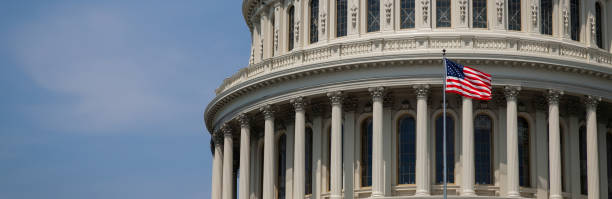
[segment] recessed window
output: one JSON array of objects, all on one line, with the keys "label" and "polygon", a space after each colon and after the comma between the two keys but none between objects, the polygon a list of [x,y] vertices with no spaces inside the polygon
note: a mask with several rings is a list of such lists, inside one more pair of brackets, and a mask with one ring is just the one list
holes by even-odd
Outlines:
[{"label": "recessed window", "polygon": [[373,132],[372,125],[372,118],[370,117],[362,122],[361,127],[361,187],[368,187],[372,185],[372,130]]},{"label": "recessed window", "polygon": [[312,185],[313,165],[313,142],[313,134],[312,130],[309,126],[305,131],[305,184],[305,194],[312,194]]},{"label": "recessed window", "polygon": [[403,29],[410,28],[414,28],[415,26],[415,0],[401,0],[400,3],[400,28]]},{"label": "recessed window", "polygon": [[294,35],[295,37],[294,28],[294,15],[295,11],[293,6],[291,6],[288,11],[288,50],[290,51],[294,49]]},{"label": "recessed window", "polygon": [[473,28],[486,28],[487,26],[487,1],[485,0],[472,0],[473,4],[472,9],[473,7]]},{"label": "recessed window", "polygon": [[529,125],[526,119],[522,117],[519,117],[517,123],[518,127],[517,131],[518,135],[519,169],[519,186],[530,187],[530,142]]},{"label": "recessed window", "polygon": [[319,4],[319,0],[311,0],[310,3],[310,43],[314,43],[318,41],[318,22]]},{"label": "recessed window", "polygon": [[[436,173],[436,184],[444,184],[444,178],[443,174],[444,170],[443,160],[444,162],[443,143],[444,145],[443,132],[444,128],[443,127],[443,116],[439,116],[435,121],[436,127],[435,141],[436,159],[435,161],[436,165],[435,169]],[[454,119],[447,115],[446,120],[446,145],[447,177],[448,183],[454,183],[454,145]]]},{"label": "recessed window", "polygon": [[580,172],[580,186],[581,194],[586,195],[588,194],[587,175],[587,160],[586,131],[586,127],[582,125],[579,129],[579,150]]},{"label": "recessed window", "polygon": [[511,30],[517,31],[521,31],[521,0],[508,0],[508,19],[509,17],[508,24],[508,29]]},{"label": "recessed window", "polygon": [[541,18],[541,22],[540,27],[541,34],[552,35],[552,9],[553,5],[552,0],[540,0],[541,14],[540,13]]},{"label": "recessed window", "polygon": [[[607,153],[607,173],[608,183],[612,183],[612,133],[606,133]],[[608,186],[608,197],[612,196],[612,186]]]},{"label": "recessed window", "polygon": [[336,0],[336,27],[336,37],[340,37],[348,35],[347,34],[347,0]]},{"label": "recessed window", "polygon": [[596,41],[597,45],[599,48],[603,48],[603,44],[602,25],[603,21],[602,20],[602,10],[601,5],[598,1],[595,5],[595,19],[596,37]]},{"label": "recessed window", "polygon": [[379,0],[367,0],[367,32],[372,32],[379,31],[380,29],[380,4]]},{"label": "recessed window", "polygon": [[450,27],[451,25],[451,13],[450,0],[437,0],[436,3],[436,27]]},{"label": "recessed window", "polygon": [[398,184],[415,184],[415,175],[416,149],[415,119],[410,116],[403,116],[398,122],[398,130],[397,134],[398,144],[398,162]]},{"label": "recessed window", "polygon": [[475,184],[492,184],[492,132],[492,119],[487,115],[480,114],[482,115],[477,115],[474,121],[474,146],[475,158],[474,156],[475,164]]},{"label": "recessed window", "polygon": [[[285,134],[284,134],[280,136],[278,144],[278,156],[277,169],[278,167],[277,174],[278,179],[277,177],[278,182],[285,182],[286,174],[286,138]],[[285,199],[286,197],[285,190],[285,183],[278,183],[278,199]]]},{"label": "recessed window", "polygon": [[570,31],[572,40],[579,41],[580,39],[580,30],[581,32],[580,25],[580,7],[579,0],[570,0],[570,15],[571,20],[570,21],[571,25],[571,29]]}]

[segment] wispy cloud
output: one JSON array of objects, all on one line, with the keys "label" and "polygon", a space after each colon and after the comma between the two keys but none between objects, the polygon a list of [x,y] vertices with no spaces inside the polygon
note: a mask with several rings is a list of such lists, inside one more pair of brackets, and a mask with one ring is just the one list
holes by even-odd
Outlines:
[{"label": "wispy cloud", "polygon": [[61,9],[46,14],[31,23],[21,26],[14,31],[14,53],[18,61],[39,86],[58,93],[67,98],[62,104],[51,104],[32,108],[32,114],[45,121],[41,124],[55,128],[76,130],[85,129],[103,129],[107,131],[128,126],[137,126],[146,123],[162,121],[185,109],[184,105],[166,93],[170,87],[163,85],[180,76],[175,68],[193,61],[186,52],[159,38],[151,36],[155,30],[142,24],[142,19],[134,19],[116,10],[98,7],[94,8],[81,8]]}]

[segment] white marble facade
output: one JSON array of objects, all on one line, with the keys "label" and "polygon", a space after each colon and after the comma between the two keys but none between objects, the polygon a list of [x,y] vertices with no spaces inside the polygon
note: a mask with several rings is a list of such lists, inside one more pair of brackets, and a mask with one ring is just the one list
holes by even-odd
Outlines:
[{"label": "white marble facade", "polygon": [[447,49],[447,57],[465,65],[471,65],[492,75],[493,101],[479,101],[448,94],[446,104],[450,127],[449,131],[449,195],[455,198],[612,198],[612,81],[612,1],[607,0],[252,0],[243,0],[243,14],[252,33],[252,47],[249,65],[225,80],[216,91],[217,96],[208,105],[204,114],[204,121],[213,138],[210,144],[213,154],[212,199],[335,198],[437,198],[441,196],[439,135],[442,110],[442,49]]}]

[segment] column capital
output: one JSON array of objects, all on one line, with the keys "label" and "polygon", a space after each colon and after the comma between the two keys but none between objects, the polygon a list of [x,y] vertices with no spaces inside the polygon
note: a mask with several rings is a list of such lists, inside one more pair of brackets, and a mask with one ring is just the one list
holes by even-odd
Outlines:
[{"label": "column capital", "polygon": [[341,105],[343,101],[344,96],[343,95],[342,91],[334,91],[332,92],[328,92],[327,95],[329,97],[332,104],[333,105]]},{"label": "column capital", "polygon": [[564,92],[560,90],[555,90],[551,89],[549,90],[548,90],[546,95],[546,99],[549,105],[558,105],[560,97],[564,94]]},{"label": "column capital", "polygon": [[272,109],[274,108],[273,105],[267,104],[265,105],[264,105],[259,109],[263,114],[266,120],[271,119],[273,119],[275,111]]},{"label": "column capital", "polygon": [[227,123],[225,123],[221,125],[220,130],[225,137],[229,136],[230,138],[232,135],[232,130],[231,126]]},{"label": "column capital", "polygon": [[248,115],[246,113],[243,113],[239,114],[236,118],[236,119],[239,123],[241,127],[247,127],[247,129],[250,125],[250,121]]},{"label": "column capital", "polygon": [[514,100],[516,100],[516,98],[518,95],[521,89],[521,87],[519,86],[505,86],[504,89],[504,94],[506,98],[507,101]]},{"label": "column capital", "polygon": [[429,91],[429,85],[425,84],[420,84],[422,85],[414,85],[413,87],[415,90],[416,96],[417,94],[417,99],[426,99],[428,95]]},{"label": "column capital", "polygon": [[377,87],[372,87],[368,88],[368,90],[372,96],[373,98],[373,100],[382,100],[383,97],[385,93],[385,88],[381,86]]},{"label": "column capital", "polygon": [[217,130],[214,134],[213,132],[211,139],[213,140],[215,146],[223,146],[224,142],[224,138],[223,134],[221,130]]},{"label": "column capital", "polygon": [[296,112],[300,111],[304,111],[305,110],[304,107],[308,104],[306,100],[301,96],[298,96],[298,97],[291,99],[290,102],[293,106],[294,107]]},{"label": "column capital", "polygon": [[589,95],[585,96],[585,101],[584,101],[588,110],[588,108],[596,109],[598,104],[601,100],[601,97]]}]

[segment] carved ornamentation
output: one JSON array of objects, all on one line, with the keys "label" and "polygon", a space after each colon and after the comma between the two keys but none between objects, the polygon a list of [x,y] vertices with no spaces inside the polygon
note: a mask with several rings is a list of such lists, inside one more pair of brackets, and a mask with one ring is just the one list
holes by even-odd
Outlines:
[{"label": "carved ornamentation", "polygon": [[321,33],[324,34],[325,34],[326,22],[326,13],[324,12],[320,14],[320,19]]},{"label": "carved ornamentation", "polygon": [[548,90],[546,97],[546,101],[547,101],[549,105],[558,105],[560,97],[564,94],[563,91],[557,90]]},{"label": "carved ornamentation", "polygon": [[217,130],[216,132],[212,134],[212,138],[215,145],[216,146],[223,146],[224,142],[224,138],[222,130]]},{"label": "carved ornamentation", "polygon": [[569,12],[567,8],[564,8],[563,11],[563,21],[566,32],[567,32],[569,25]]},{"label": "carved ornamentation", "polygon": [[460,18],[463,24],[466,20],[467,12],[466,13],[467,7],[467,0],[459,0],[460,16]]},{"label": "carved ornamentation", "polygon": [[503,14],[504,0],[497,0],[496,3],[497,7],[496,11],[497,9],[497,17],[498,23],[502,24]]},{"label": "carved ornamentation", "polygon": [[422,7],[422,12],[423,12],[422,14],[424,22],[426,23],[428,19],[429,13],[429,0],[423,0],[421,1]]},{"label": "carved ornamentation", "polygon": [[590,27],[592,36],[592,40],[595,40],[596,36],[596,22],[594,17],[592,16],[590,16],[589,19],[589,21],[591,25]]},{"label": "carved ornamentation", "polygon": [[253,45],[251,48],[251,54],[249,59],[249,63],[250,65],[254,64],[255,54],[255,48]]},{"label": "carved ornamentation", "polygon": [[596,109],[598,104],[601,100],[601,97],[594,96],[590,95],[586,96],[584,101],[587,109]]},{"label": "carved ornamentation", "polygon": [[244,128],[244,127],[248,128],[250,124],[248,115],[246,113],[242,113],[238,115],[237,118],[236,118],[240,125],[240,126]]},{"label": "carved ornamentation", "polygon": [[531,6],[532,22],[535,27],[537,24],[538,12],[539,12],[537,3],[535,1],[534,4],[533,2]]},{"label": "carved ornamentation", "polygon": [[384,87],[372,87],[368,89],[368,90],[372,96],[374,101],[377,101],[382,100],[384,93],[385,95],[384,90],[385,90]]},{"label": "carved ornamentation", "polygon": [[394,95],[393,97],[392,93],[386,93],[386,94],[383,98],[383,105],[385,108],[389,108],[393,107],[394,103]]},{"label": "carved ornamentation", "polygon": [[314,116],[320,116],[323,111],[323,108],[321,104],[319,103],[315,103],[317,104],[313,104],[310,106],[311,114]]},{"label": "carved ornamentation", "polygon": [[346,112],[356,111],[358,105],[358,101],[355,97],[351,96],[347,96],[343,101],[343,110],[348,111]]},{"label": "carved ornamentation", "polygon": [[327,93],[327,97],[328,96],[330,100],[332,105],[341,105],[343,101],[343,93],[340,91],[333,91],[335,92],[331,92]]},{"label": "carved ornamentation", "polygon": [[402,101],[400,105],[400,109],[405,110],[410,109],[411,107],[410,101],[406,99]]},{"label": "carved ornamentation", "polygon": [[429,85],[416,85],[412,87],[415,89],[416,96],[417,94],[417,99],[427,99],[427,98],[429,91]]},{"label": "carved ornamentation", "polygon": [[264,45],[264,41],[263,36],[260,40],[259,46],[260,56],[260,60],[263,60]]},{"label": "carved ornamentation", "polygon": [[225,137],[231,137],[232,135],[232,130],[231,126],[227,123],[224,123],[220,128],[221,131]]},{"label": "carved ornamentation", "polygon": [[391,22],[391,17],[392,5],[393,5],[392,1],[389,0],[384,4],[385,8],[386,18],[387,24],[390,24]]},{"label": "carved ornamentation", "polygon": [[358,7],[357,6],[353,4],[353,5],[350,10],[351,10],[352,23],[352,27],[355,28],[356,28],[357,22]]},{"label": "carved ornamentation", "polygon": [[295,41],[293,42],[299,43],[299,39],[300,33],[299,34],[300,25],[299,27],[300,21],[297,21],[295,25],[294,26],[295,32],[294,30],[295,37]]},{"label": "carved ornamentation", "polygon": [[265,119],[267,120],[274,119],[274,113],[273,106],[268,104],[261,107],[260,106],[260,110],[264,116]]},{"label": "carved ornamentation", "polygon": [[492,96],[492,101],[493,101],[495,106],[498,107],[505,107],[507,105],[504,94],[501,91],[497,90]]},{"label": "carved ornamentation", "polygon": [[306,100],[302,97],[300,96],[290,100],[290,102],[294,107],[296,112],[300,111],[304,111],[305,110],[304,108],[307,104]]},{"label": "carved ornamentation", "polygon": [[514,100],[516,100],[520,90],[521,90],[521,88],[517,86],[506,86],[504,89],[504,94],[506,98],[507,101]]},{"label": "carved ornamentation", "polygon": [[277,28],[275,28],[274,33],[274,50],[277,51],[278,51],[279,41],[278,43],[279,37],[279,29]]}]

